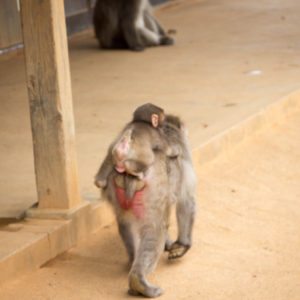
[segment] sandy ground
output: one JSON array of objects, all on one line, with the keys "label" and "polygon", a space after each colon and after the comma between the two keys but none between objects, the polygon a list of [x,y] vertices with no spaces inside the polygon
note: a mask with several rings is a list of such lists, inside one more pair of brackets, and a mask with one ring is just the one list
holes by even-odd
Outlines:
[{"label": "sandy ground", "polygon": [[[157,11],[157,15],[166,28],[173,28],[177,30],[175,47],[148,49],[142,53],[134,53],[127,51],[99,51],[92,33],[70,41],[71,70],[77,137],[77,146],[81,193],[85,199],[95,199],[99,195],[93,184],[93,177],[109,143],[125,122],[130,120],[132,112],[137,105],[150,101],[164,107],[167,111],[181,115],[190,130],[191,141],[194,149],[210,138],[255,112],[264,106],[299,88],[300,68],[299,54],[300,42],[300,2],[295,0],[278,1],[268,0],[257,1],[223,0],[186,0],[174,2]],[[0,217],[16,217],[36,201],[31,137],[23,55],[0,62]]]},{"label": "sandy ground", "polygon": [[[300,238],[299,234],[300,158],[299,154],[300,132],[300,115],[297,114],[284,124],[262,132],[250,138],[235,149],[201,168],[199,172],[198,214],[194,234],[194,245],[190,252],[181,260],[170,263],[164,256],[151,279],[163,287],[166,293],[160,299],[223,299],[280,300],[284,299],[298,300],[300,296]],[[60,256],[37,271],[6,284],[0,288],[0,300],[21,299],[27,300],[62,299],[66,300],[119,299],[129,298],[126,293],[127,287],[127,267],[126,255],[114,224],[102,229],[77,247]]]}]

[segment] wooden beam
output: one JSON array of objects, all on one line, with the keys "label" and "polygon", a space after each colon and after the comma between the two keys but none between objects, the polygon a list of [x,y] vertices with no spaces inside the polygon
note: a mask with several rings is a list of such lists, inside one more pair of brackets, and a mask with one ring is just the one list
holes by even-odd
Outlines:
[{"label": "wooden beam", "polygon": [[64,6],[64,1],[58,0],[21,0],[21,13],[26,65],[27,83],[29,97],[34,154],[35,168],[39,208],[44,209],[68,209],[76,207],[81,202],[79,193],[77,164],[75,146],[75,136],[69,62],[66,33]]}]

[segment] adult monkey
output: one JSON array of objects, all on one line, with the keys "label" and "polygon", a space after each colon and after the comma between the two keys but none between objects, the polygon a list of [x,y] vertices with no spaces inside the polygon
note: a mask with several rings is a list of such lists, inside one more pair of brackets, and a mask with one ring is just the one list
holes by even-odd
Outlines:
[{"label": "adult monkey", "polygon": [[172,45],[175,41],[170,37],[168,36],[153,15],[152,12],[151,6],[148,0],[98,0],[95,6],[93,20],[95,33],[100,45],[100,47],[109,49],[116,48],[128,48],[134,51],[142,51],[146,47],[162,45]]},{"label": "adult monkey", "polygon": [[[143,179],[144,173],[152,162],[153,158],[150,154],[149,159],[144,155],[138,155],[130,145],[131,143],[131,136],[127,130],[127,133],[123,132],[117,137],[116,141],[111,144],[109,148],[106,156],[95,177],[95,185],[100,188],[105,188],[108,176],[115,167],[119,173],[125,172],[126,168],[130,169],[130,173],[140,179]],[[170,119],[172,116],[166,116],[163,109],[151,103],[147,103],[140,106],[134,111],[133,116],[132,123],[143,122],[148,124],[159,131],[159,135],[149,132],[148,143],[150,140],[150,144],[146,143],[146,147],[150,147],[154,151],[164,151],[168,157],[177,157],[181,151],[182,146],[180,141],[178,141],[176,129],[174,135],[168,128],[170,127],[166,125],[166,118]],[[180,122],[179,118],[177,123],[173,121],[173,126],[180,128]],[[127,192],[127,196],[134,196],[128,192]],[[135,158],[138,156],[138,160]],[[170,120],[168,123],[171,124]],[[141,147],[136,148],[140,149]]]},{"label": "adult monkey", "polygon": [[[195,186],[196,178],[193,169],[185,130],[179,118],[167,115],[164,124],[164,132],[175,139],[179,143],[181,150],[178,156],[170,158],[161,150],[152,148],[153,139],[159,140],[165,137],[155,128],[144,122],[132,122],[126,126],[115,142],[114,160],[115,164],[107,180],[107,186],[102,190],[113,206],[116,215],[119,231],[126,248],[131,264],[131,269],[129,275],[129,293],[135,295],[139,294],[149,297],[158,297],[162,292],[160,287],[152,285],[147,281],[146,276],[154,269],[159,258],[164,249],[169,252],[169,259],[174,259],[183,256],[190,247],[195,210]],[[171,242],[168,237],[169,214],[173,204],[176,204],[176,209],[178,228],[178,237],[176,242]],[[135,175],[135,169],[132,173],[129,165],[124,164],[124,155],[128,155],[130,160],[139,162],[146,160],[144,172],[145,176],[141,179]],[[132,197],[127,197],[126,191],[129,187],[134,185]],[[121,165],[125,167],[125,172],[119,172]],[[128,140],[128,145],[123,143]]]}]

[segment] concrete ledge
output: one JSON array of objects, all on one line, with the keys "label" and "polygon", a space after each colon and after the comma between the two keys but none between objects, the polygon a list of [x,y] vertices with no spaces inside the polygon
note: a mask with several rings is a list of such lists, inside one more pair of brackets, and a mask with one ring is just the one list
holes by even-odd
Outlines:
[{"label": "concrete ledge", "polygon": [[31,208],[26,211],[26,217],[30,218],[47,219],[70,219],[74,218],[74,216],[80,212],[82,213],[83,210],[89,210],[90,207],[88,202],[83,202],[77,207],[69,210],[63,209],[41,209],[37,207],[35,208]]},{"label": "concrete ledge", "polygon": [[300,91],[296,91],[281,99],[267,106],[241,122],[229,128],[227,128],[222,132],[212,138],[198,148],[193,150],[193,157],[195,165],[203,164],[212,160],[222,153],[225,153],[259,130],[266,128],[273,125],[299,110],[300,110]]},{"label": "concrete ledge", "polygon": [[[113,214],[107,203],[103,201],[90,203],[85,202],[77,208],[71,211],[62,211],[30,209],[27,214],[27,218],[21,222],[8,225],[0,228],[0,285],[4,282],[15,277],[38,268],[53,258],[74,246],[80,241],[84,240],[91,234],[102,227],[113,222],[114,219]],[[300,91],[297,91],[257,112],[243,121],[215,136],[200,147],[193,150],[193,156],[196,168],[202,164],[210,161],[222,153],[228,151],[259,130],[278,122],[300,109]]]},{"label": "concrete ledge", "polygon": [[[49,214],[47,219],[41,219],[42,214],[36,212],[31,215],[39,218],[35,218],[27,217],[24,221],[7,225],[0,228],[0,285],[9,280],[28,272],[38,268],[50,260],[74,246],[80,241],[84,240],[91,234],[103,226],[108,224],[113,221],[113,216],[108,204],[102,201],[95,204],[85,203],[77,210],[71,214],[67,214],[68,220],[63,217],[59,220],[57,214]],[[54,218],[49,218],[50,215]]]}]

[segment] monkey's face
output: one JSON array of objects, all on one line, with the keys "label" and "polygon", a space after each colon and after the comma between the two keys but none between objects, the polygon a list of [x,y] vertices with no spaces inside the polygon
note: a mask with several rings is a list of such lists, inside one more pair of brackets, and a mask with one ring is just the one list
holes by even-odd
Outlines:
[{"label": "monkey's face", "polygon": [[145,173],[149,167],[153,164],[154,160],[154,153],[152,149],[151,138],[151,132],[149,132],[148,125],[140,124],[133,124],[129,129],[125,130],[121,137],[116,143],[112,150],[113,162],[115,170],[119,173],[127,173],[142,179]]}]

